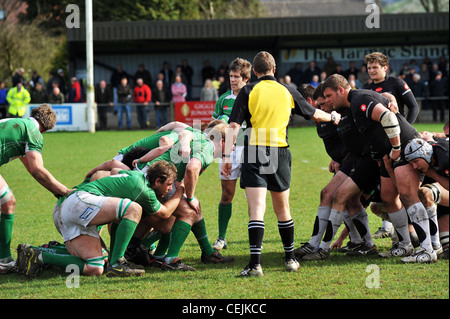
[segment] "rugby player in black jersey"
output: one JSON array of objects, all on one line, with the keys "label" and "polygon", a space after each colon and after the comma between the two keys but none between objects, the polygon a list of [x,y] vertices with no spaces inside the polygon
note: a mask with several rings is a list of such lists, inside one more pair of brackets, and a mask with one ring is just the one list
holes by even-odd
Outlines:
[{"label": "rugby player in black jersey", "polygon": [[[346,79],[342,75],[333,74],[324,83],[324,95],[327,101],[331,102],[334,109],[350,108],[357,128],[368,140],[371,147],[372,158],[380,161],[381,189],[381,197],[392,222],[398,234],[399,244],[391,250],[391,254],[397,256],[404,256],[402,262],[416,262],[427,263],[436,261],[437,257],[430,241],[428,216],[425,209],[418,196],[418,190],[420,183],[420,173],[414,170],[404,158],[403,149],[410,140],[419,137],[419,133],[401,114],[392,112],[387,108],[390,102],[387,98],[376,92],[368,90],[352,90]],[[414,253],[409,236],[407,215],[409,217],[418,235],[420,243],[418,250]],[[413,254],[412,258],[405,257]]]},{"label": "rugby player in black jersey", "polygon": [[[400,114],[404,116],[410,124],[413,124],[416,120],[419,113],[419,106],[411,90],[405,81],[399,78],[390,76],[386,73],[389,66],[389,58],[381,52],[374,52],[365,56],[365,62],[367,66],[368,73],[372,81],[367,88],[376,92],[381,93],[386,92],[392,94],[395,98],[397,102]],[[405,116],[405,106],[407,107],[408,111]]]},{"label": "rugby player in black jersey", "polygon": [[412,140],[405,148],[405,157],[410,163],[414,169],[420,171],[425,177],[419,195],[426,208],[430,222],[430,232],[432,244],[438,255],[445,256],[448,260],[448,215],[449,195],[449,138],[437,138],[428,142],[420,138]]},{"label": "rugby player in black jersey", "polygon": [[[348,155],[348,151],[338,135],[337,126],[330,122],[316,122],[317,134],[323,141],[327,153],[331,159],[329,166],[329,171],[334,174],[329,183],[321,190],[320,197],[320,201],[315,220],[311,237],[308,242],[302,244],[302,246],[293,251],[297,258],[302,258],[307,255],[317,255],[318,259],[324,259],[327,254],[315,254],[319,249],[319,245],[326,230],[329,220],[332,205],[333,195],[338,187],[346,180],[351,170],[351,165],[342,164]],[[303,84],[297,89],[307,101],[310,104],[328,113],[333,111],[322,95],[322,82],[315,88],[309,84]],[[356,247],[361,245],[361,238],[352,223],[347,213],[344,222],[350,231],[351,243],[348,247]]]}]

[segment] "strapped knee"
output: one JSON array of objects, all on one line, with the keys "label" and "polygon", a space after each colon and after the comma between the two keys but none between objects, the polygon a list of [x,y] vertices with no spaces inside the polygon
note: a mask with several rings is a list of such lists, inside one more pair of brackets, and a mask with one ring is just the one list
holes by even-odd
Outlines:
[{"label": "strapped knee", "polygon": [[11,189],[6,185],[4,188],[0,189],[0,205],[2,205],[6,203],[12,199],[13,197],[13,193]]},{"label": "strapped knee", "polygon": [[116,219],[118,220],[122,219],[125,215],[128,209],[132,202],[131,200],[126,198],[122,198],[116,207]]},{"label": "strapped knee", "polygon": [[88,259],[86,259],[86,266],[88,266],[92,272],[94,272],[98,274],[102,274],[103,272],[105,261],[106,258],[107,260],[107,256],[102,256],[93,257]]},{"label": "strapped knee", "polygon": [[426,184],[422,186],[430,190],[433,197],[433,201],[437,204],[439,204],[440,203],[442,198],[440,189],[434,183],[432,184]]}]

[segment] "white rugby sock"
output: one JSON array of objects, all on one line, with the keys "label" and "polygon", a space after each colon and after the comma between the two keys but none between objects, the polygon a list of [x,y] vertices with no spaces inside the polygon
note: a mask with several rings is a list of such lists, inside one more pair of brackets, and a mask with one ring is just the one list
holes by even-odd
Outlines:
[{"label": "white rugby sock", "polygon": [[421,248],[425,248],[427,252],[431,252],[433,250],[431,242],[429,225],[428,216],[425,208],[421,202],[417,202],[409,207],[407,210],[408,215],[415,230],[419,238]]},{"label": "white rugby sock", "polygon": [[314,228],[313,233],[309,241],[309,244],[314,247],[318,247],[326,230],[328,221],[330,215],[331,207],[327,206],[319,206],[318,209],[314,225]]},{"label": "white rugby sock", "polygon": [[319,247],[325,250],[329,250],[330,248],[331,243],[337,232],[342,223],[344,216],[344,212],[339,211],[334,209],[331,209],[330,215],[327,227],[327,230],[323,239]]},{"label": "white rugby sock", "polygon": [[399,242],[403,245],[408,246],[411,244],[408,226],[408,221],[406,209],[403,207],[402,209],[396,212],[390,213],[389,214],[390,219],[398,236],[399,240]]},{"label": "white rugby sock", "polygon": [[432,206],[428,207],[426,207],[426,211],[428,216],[429,222],[429,228],[430,236],[432,244],[436,247],[440,247],[440,244],[437,215],[437,209],[436,205],[433,204]]}]

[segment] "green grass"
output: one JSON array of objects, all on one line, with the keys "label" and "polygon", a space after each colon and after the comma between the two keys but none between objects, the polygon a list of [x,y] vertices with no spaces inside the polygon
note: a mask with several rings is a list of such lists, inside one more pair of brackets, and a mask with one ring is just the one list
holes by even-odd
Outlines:
[{"label": "green grass", "polygon": [[[449,299],[449,262],[440,260],[435,265],[404,265],[397,259],[381,259],[376,257],[352,258],[332,252],[331,259],[320,262],[301,262],[301,269],[296,273],[284,272],[283,258],[284,254],[269,194],[267,201],[266,228],[263,246],[262,263],[265,276],[261,278],[237,278],[239,273],[247,263],[249,256],[247,226],[248,220],[247,205],[243,190],[238,188],[233,203],[233,212],[227,236],[229,248],[222,253],[236,258],[234,263],[227,265],[203,265],[200,261],[201,253],[193,235],[189,236],[180,254],[185,262],[197,268],[197,272],[179,273],[165,272],[151,267],[142,278],[80,277],[80,288],[69,289],[66,285],[67,273],[60,269],[47,270],[40,278],[28,280],[16,274],[0,275],[0,299],[55,299],[59,298],[90,299],[118,298],[123,299],[143,298],[156,299],[172,298],[181,299],[347,299]],[[309,239],[318,205],[320,191],[332,177],[327,169],[329,160],[314,127],[290,128],[289,134],[292,156],[291,210],[295,224],[295,247]],[[75,133],[46,133],[44,137],[45,143],[43,156],[45,165],[56,178],[69,187],[81,182],[85,173],[98,164],[113,157],[118,150],[148,135],[149,131],[125,131],[121,132]],[[16,160],[0,168],[0,172],[16,196],[17,204],[12,244],[14,248],[21,243],[39,245],[52,240],[62,241],[53,224],[52,215],[55,198],[35,181],[26,171],[20,161]],[[221,194],[217,163],[213,163],[199,179],[196,194],[202,204],[210,241],[214,241],[217,236],[217,207]],[[368,288],[365,281],[371,273],[365,271],[369,265],[378,265],[380,273],[380,288]],[[391,244],[389,239],[380,239],[375,242],[381,251],[389,250]],[[373,233],[381,224],[381,220],[369,212],[369,218]],[[443,125],[417,125],[418,130],[441,131]],[[104,231],[103,238],[109,243],[109,235]]]}]

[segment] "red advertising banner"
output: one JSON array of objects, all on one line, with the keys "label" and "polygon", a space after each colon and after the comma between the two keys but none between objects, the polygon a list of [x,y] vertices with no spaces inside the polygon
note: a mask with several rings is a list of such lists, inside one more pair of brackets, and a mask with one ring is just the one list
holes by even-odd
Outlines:
[{"label": "red advertising banner", "polygon": [[179,102],[175,103],[175,121],[182,122],[191,126],[193,126],[194,120],[199,121],[203,123],[209,123],[212,119],[212,115],[214,111],[215,107],[215,101],[189,101],[185,102]]}]

